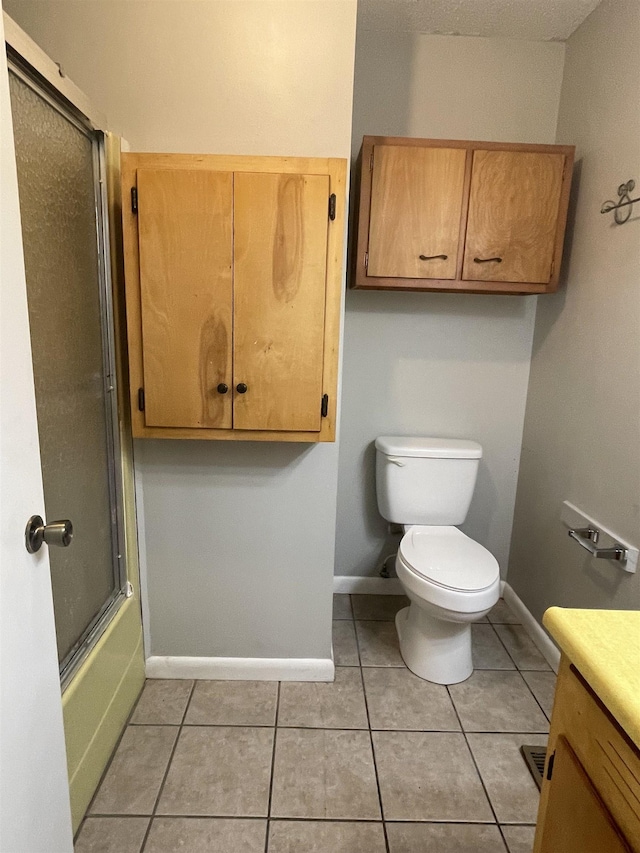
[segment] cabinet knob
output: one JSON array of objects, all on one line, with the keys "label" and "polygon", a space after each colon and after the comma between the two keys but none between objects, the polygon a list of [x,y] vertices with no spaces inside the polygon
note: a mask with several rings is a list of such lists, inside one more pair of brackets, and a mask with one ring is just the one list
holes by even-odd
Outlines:
[{"label": "cabinet knob", "polygon": [[227,393],[229,389],[227,384],[225,383],[222,383],[218,384],[217,389],[218,393],[222,394],[226,394]]},{"label": "cabinet knob", "polygon": [[245,394],[248,389],[248,386],[244,383],[239,383],[236,387],[236,391],[241,394]]},{"label": "cabinet knob", "polygon": [[500,257],[482,258],[474,257],[473,262],[478,264],[492,262],[501,263],[503,259]]},{"label": "cabinet knob", "polygon": [[431,256],[426,256],[422,254],[420,256],[419,254],[419,259],[424,261],[428,260],[437,259],[447,260],[448,259],[448,255],[444,254],[435,255]]}]

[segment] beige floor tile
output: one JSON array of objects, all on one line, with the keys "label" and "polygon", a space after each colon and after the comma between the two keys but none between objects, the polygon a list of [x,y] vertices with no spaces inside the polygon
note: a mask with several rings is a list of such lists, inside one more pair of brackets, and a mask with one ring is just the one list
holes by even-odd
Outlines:
[{"label": "beige floor tile", "polygon": [[359,662],[354,623],[352,621],[340,620],[333,621],[333,647],[334,661],[336,665],[345,666],[357,666]]},{"label": "beige floor tile", "polygon": [[503,826],[502,831],[506,841],[509,853],[532,853],[535,834],[535,826]]},{"label": "beige floor tile", "polygon": [[395,623],[386,621],[355,621],[361,662],[363,666],[404,666],[400,651]]},{"label": "beige floor tile", "polygon": [[346,820],[360,819],[369,820],[380,819],[379,802],[369,732],[353,731],[302,729],[277,729],[271,814],[276,817],[331,818]]},{"label": "beige floor tile", "polygon": [[140,853],[141,848],[150,818],[128,817],[88,817],[84,823],[74,846],[74,853]]},{"label": "beige floor tile", "polygon": [[387,823],[387,831],[390,853],[507,853],[497,825],[477,825],[422,823]]},{"label": "beige floor tile", "polygon": [[487,617],[488,621],[494,624],[518,624],[521,622],[518,618],[504,601],[504,599],[500,599],[494,607],[489,613]]},{"label": "beige floor tile", "polygon": [[553,671],[545,672],[523,671],[522,675],[545,712],[549,719],[551,718],[556,682],[556,676]]},{"label": "beige floor tile", "polygon": [[496,624],[495,629],[503,643],[519,669],[526,670],[549,671],[550,667],[527,633],[522,625]]},{"label": "beige floor tile", "polygon": [[179,729],[172,726],[139,726],[130,726],[126,729],[109,768],[90,810],[90,814],[151,814],[162,782]]},{"label": "beige floor tile", "polygon": [[349,594],[333,594],[333,620],[353,619],[353,615],[350,598]]},{"label": "beige floor tile", "polygon": [[144,853],[175,853],[180,850],[186,853],[211,853],[216,850],[225,853],[264,853],[265,845],[267,822],[261,819],[205,818],[154,818]]},{"label": "beige floor tile", "polygon": [[368,723],[360,669],[356,667],[336,667],[334,683],[304,682],[282,682],[281,687],[278,720],[278,726],[350,729],[368,729]]},{"label": "beige floor tile", "polygon": [[519,751],[522,744],[546,745],[547,740],[546,736],[531,734],[483,734],[468,734],[468,740],[497,817],[500,823],[535,823],[539,799],[539,791]]},{"label": "beige floor tile", "polygon": [[185,719],[185,725],[212,725],[273,726],[275,721],[277,698],[277,682],[259,681],[197,681]]},{"label": "beige floor tile", "polygon": [[516,666],[493,628],[490,624],[473,624],[471,628],[472,634],[472,648],[473,664],[475,669],[515,670]]},{"label": "beige floor tile", "polygon": [[269,728],[238,727],[187,727],[182,730],[159,803],[157,814],[162,815],[200,815],[262,817],[267,815],[272,751],[274,730]]},{"label": "beige floor tile", "polygon": [[493,817],[463,734],[453,733],[389,732],[373,732],[373,740],[385,820],[432,821],[492,821]]},{"label": "beige floor tile", "polygon": [[144,688],[130,722],[134,724],[158,725],[163,724],[181,725],[193,684],[191,680],[168,679],[151,679],[146,681]]},{"label": "beige floor tile", "polygon": [[409,605],[409,599],[403,595],[371,595],[355,594],[351,596],[355,620],[394,621],[396,613],[401,609]]},{"label": "beige floor tile", "polygon": [[477,670],[464,682],[450,686],[449,691],[465,731],[482,732],[511,732],[515,731],[548,732],[548,721],[531,694],[519,672]]},{"label": "beige floor tile", "polygon": [[439,731],[459,731],[460,727],[454,708],[446,688],[421,679],[405,668],[385,667],[380,668],[366,667],[363,671],[368,708],[372,729]]},{"label": "beige floor tile", "polygon": [[321,821],[276,821],[271,821],[269,833],[269,853],[385,853],[386,848],[382,823]]}]

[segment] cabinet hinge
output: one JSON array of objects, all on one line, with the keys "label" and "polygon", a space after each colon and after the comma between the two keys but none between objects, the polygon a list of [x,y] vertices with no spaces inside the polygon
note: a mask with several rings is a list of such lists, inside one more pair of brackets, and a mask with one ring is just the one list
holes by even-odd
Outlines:
[{"label": "cabinet hinge", "polygon": [[553,258],[551,262],[550,277],[551,278],[553,278],[554,273],[555,269],[555,258]]},{"label": "cabinet hinge", "polygon": [[369,270],[368,269],[369,256],[368,253],[369,252],[365,253],[364,260],[365,269]]},{"label": "cabinet hinge", "polygon": [[142,413],[145,409],[145,395],[144,388],[138,388],[138,408]]},{"label": "cabinet hinge", "polygon": [[555,757],[555,750],[550,757],[547,766],[546,779],[551,780],[553,773],[553,769]]},{"label": "cabinet hinge", "polygon": [[138,192],[136,187],[131,187],[131,207],[132,213],[138,213]]},{"label": "cabinet hinge", "polygon": [[329,398],[328,394],[324,394],[322,398],[321,405],[321,417],[327,417],[328,413]]},{"label": "cabinet hinge", "polygon": [[331,194],[329,198],[328,215],[331,221],[335,220],[336,216],[336,194]]},{"label": "cabinet hinge", "polygon": [[374,149],[372,149],[370,156],[370,161],[369,166],[371,172],[373,170],[374,158]]}]

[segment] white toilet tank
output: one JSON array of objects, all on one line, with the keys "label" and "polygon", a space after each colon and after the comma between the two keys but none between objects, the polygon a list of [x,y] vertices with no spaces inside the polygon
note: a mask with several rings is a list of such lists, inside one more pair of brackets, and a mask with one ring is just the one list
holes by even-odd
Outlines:
[{"label": "white toilet tank", "polygon": [[387,521],[399,524],[454,526],[464,522],[472,499],[482,447],[474,441],[423,437],[377,437],[376,442],[376,487],[379,512]]}]

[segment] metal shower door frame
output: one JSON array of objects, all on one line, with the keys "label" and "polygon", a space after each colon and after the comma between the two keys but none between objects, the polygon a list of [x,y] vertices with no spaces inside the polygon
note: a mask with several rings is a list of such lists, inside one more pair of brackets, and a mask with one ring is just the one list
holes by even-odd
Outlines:
[{"label": "metal shower door frame", "polygon": [[[116,363],[114,308],[110,254],[110,242],[107,193],[106,134],[102,118],[89,109],[84,95],[66,79],[59,68],[60,80],[55,80],[49,72],[49,62],[44,63],[30,45],[20,44],[19,32],[6,23],[11,20],[5,17],[8,64],[10,70],[91,141],[93,156],[94,189],[103,371],[103,393],[105,405],[105,424],[108,462],[108,480],[111,516],[110,520],[113,560],[114,591],[80,636],[73,648],[60,664],[61,685],[63,692],[83,662],[94,647],[132,590],[127,578],[122,470],[121,466],[122,454],[118,405],[118,381]],[[12,39],[12,30],[17,37]]]}]

